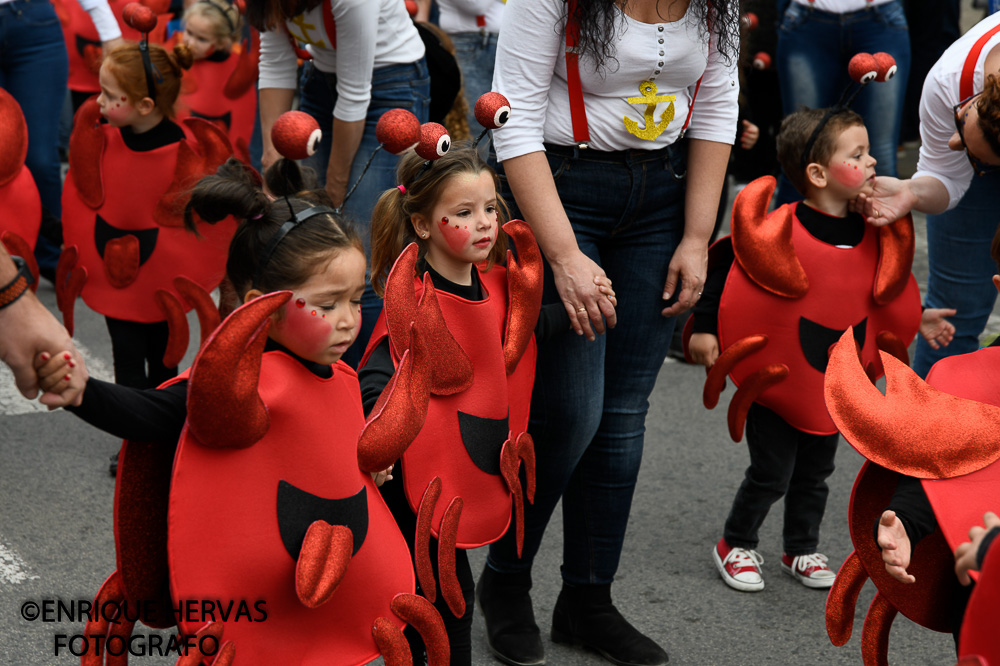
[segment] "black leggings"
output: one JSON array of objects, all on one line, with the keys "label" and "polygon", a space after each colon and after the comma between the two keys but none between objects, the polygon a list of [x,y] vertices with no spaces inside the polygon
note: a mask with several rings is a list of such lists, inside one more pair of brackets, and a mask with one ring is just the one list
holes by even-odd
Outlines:
[{"label": "black leggings", "polygon": [[[451,648],[451,666],[471,666],[471,634],[473,614],[475,583],[466,551],[462,549],[456,549],[456,572],[465,600],[465,614],[460,618],[455,617],[439,590],[434,605],[438,610],[444,622]],[[393,472],[394,480],[386,482],[380,489],[381,493],[410,549],[411,553],[415,553],[416,516],[410,508],[403,489],[401,461],[396,461]],[[418,632],[410,625],[403,631],[410,645],[414,665],[424,664],[424,644]],[[435,580],[439,580],[438,563],[438,540],[431,536],[429,549]],[[417,594],[423,594],[418,581]]]},{"label": "black leggings", "polygon": [[141,389],[154,388],[177,375],[177,367],[167,368],[163,363],[163,356],[167,346],[169,331],[167,322],[141,323],[106,317],[107,327],[112,340],[115,380],[117,384]]}]

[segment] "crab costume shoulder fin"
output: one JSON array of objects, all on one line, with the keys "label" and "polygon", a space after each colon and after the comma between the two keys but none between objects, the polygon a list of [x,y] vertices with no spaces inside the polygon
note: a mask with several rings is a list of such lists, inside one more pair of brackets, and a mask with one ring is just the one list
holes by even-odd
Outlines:
[{"label": "crab costume shoulder fin", "polygon": [[158,225],[166,227],[183,227],[183,209],[193,187],[201,178],[212,173],[234,153],[228,138],[223,130],[212,123],[198,118],[188,118],[183,121],[187,136],[178,147],[177,158],[173,180],[154,210],[154,219]]},{"label": "crab costume shoulder fin", "polygon": [[4,143],[4,149],[0,155],[0,187],[9,183],[20,173],[25,161],[28,143],[27,126],[22,111],[16,100],[4,89],[0,87],[0,135]]},{"label": "crab costume shoulder fin", "polygon": [[879,228],[879,238],[880,252],[873,293],[876,303],[884,305],[896,299],[904,290],[910,277],[915,249],[915,237],[912,216],[908,214],[903,218]]},{"label": "crab costume shoulder fin", "polygon": [[734,204],[732,222],[732,236],[733,248],[737,261],[750,278],[763,289],[787,298],[799,298],[805,295],[809,288],[809,280],[803,267],[797,258],[792,240],[792,227],[794,215],[794,205],[785,205],[768,214],[767,209],[777,181],[769,175],[753,181],[738,194]]},{"label": "crab costume shoulder fin", "polygon": [[104,132],[99,124],[100,110],[94,97],[84,102],[75,115],[73,131],[70,138],[69,151],[70,172],[82,201],[91,208],[96,209],[103,204],[105,195],[103,184],[101,163],[106,142]]},{"label": "crab costume shoulder fin", "polygon": [[233,100],[237,99],[246,93],[258,79],[259,47],[259,32],[252,28],[249,40],[244,40],[235,69],[231,73],[223,89],[223,93],[226,98]]},{"label": "crab costume shoulder fin", "polygon": [[993,463],[1000,455],[1000,407],[959,397],[937,390],[922,380],[909,368],[888,353],[880,352],[886,373],[887,387],[884,397],[872,383],[861,366],[852,329],[848,329],[832,350],[825,378],[825,399],[832,419],[847,441],[867,459],[900,473],[924,479],[943,479],[975,472]]}]

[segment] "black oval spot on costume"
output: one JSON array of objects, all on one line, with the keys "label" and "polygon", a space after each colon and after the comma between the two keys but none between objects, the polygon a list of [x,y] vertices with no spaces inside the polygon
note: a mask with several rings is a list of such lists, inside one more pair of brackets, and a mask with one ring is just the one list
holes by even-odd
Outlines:
[{"label": "black oval spot on costume", "polygon": [[509,416],[499,419],[480,417],[458,411],[459,428],[463,443],[473,463],[483,472],[492,475],[500,475],[500,452],[507,439],[509,431]]},{"label": "black oval spot on costume", "polygon": [[[832,329],[812,321],[804,317],[800,317],[799,326],[800,346],[809,365],[824,374],[828,363],[828,352],[830,347],[838,341],[846,329]],[[853,334],[858,346],[863,347],[866,339],[867,317],[853,327]]]},{"label": "black oval spot on costume", "polygon": [[136,237],[139,243],[139,262],[142,266],[149,258],[155,249],[159,228],[155,227],[147,229],[135,230],[121,229],[110,224],[98,214],[95,221],[94,236],[95,245],[99,255],[103,259],[106,246],[109,241],[129,235]]},{"label": "black oval spot on costume", "polygon": [[340,499],[329,499],[320,497],[302,490],[281,479],[278,484],[277,503],[277,515],[280,536],[286,549],[293,559],[297,560],[306,533],[310,525],[316,521],[321,520],[331,525],[343,525],[351,530],[353,537],[353,557],[363,545],[368,529],[367,489],[364,485],[356,495]]}]

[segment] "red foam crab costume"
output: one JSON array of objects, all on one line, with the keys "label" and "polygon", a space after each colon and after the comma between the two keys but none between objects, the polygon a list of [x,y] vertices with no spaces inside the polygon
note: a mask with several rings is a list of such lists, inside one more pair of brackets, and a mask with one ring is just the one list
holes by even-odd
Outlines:
[{"label": "red foam crab costume", "polygon": [[846,329],[853,325],[867,373],[873,378],[883,375],[880,348],[903,358],[918,329],[920,318],[919,292],[910,270],[914,248],[912,220],[908,217],[881,228],[867,225],[861,242],[853,248],[838,248],[813,238],[796,217],[796,204],[785,205],[768,214],[767,207],[775,186],[774,177],[754,180],[735,198],[731,236],[720,240],[709,255],[718,254],[720,244],[731,242],[735,257],[722,293],[718,315],[718,336],[721,354],[708,374],[704,391],[705,406],[715,407],[728,375],[738,388],[729,406],[728,421],[732,439],[740,441],[749,407],[754,401],[772,410],[801,432],[824,435],[838,432],[823,402],[823,381],[828,349]]},{"label": "red foam crab costume", "polygon": [[[222,130],[202,119],[188,119],[183,124],[185,139],[141,153],[129,150],[118,128],[99,123],[100,113],[95,100],[88,100],[78,111],[70,144],[70,168],[65,182],[62,202],[65,248],[57,268],[56,289],[65,324],[72,332],[74,300],[80,294],[89,307],[101,314],[118,319],[147,323],[167,320],[172,325],[166,365],[173,368],[182,357],[187,344],[186,329],[174,335],[186,311],[197,306],[200,318],[211,317],[211,300],[204,300],[223,278],[229,243],[237,225],[232,217],[215,225],[199,224],[197,236],[183,226],[183,207],[191,188],[201,177],[213,173],[233,152]],[[178,288],[178,277],[188,288]]]},{"label": "red foam crab costume", "polygon": [[28,142],[27,126],[22,111],[16,100],[4,89],[0,87],[0,142],[5,147],[0,156],[0,211],[4,212],[0,220],[0,240],[11,254],[22,257],[27,261],[34,278],[31,289],[36,289],[38,282],[38,269],[33,252],[41,222],[42,207],[35,181],[25,164]]},{"label": "red foam crab costume", "polygon": [[[827,600],[827,631],[834,645],[843,645],[850,638],[858,592],[869,577],[879,589],[866,615],[861,642],[864,664],[887,664],[889,633],[897,612],[919,624],[943,633],[952,631],[947,614],[955,588],[953,550],[967,539],[968,528],[981,523],[984,512],[1000,508],[1000,374],[1000,347],[991,347],[968,354],[944,358],[932,367],[925,382],[892,355],[882,353],[888,385],[884,396],[874,387],[862,367],[848,332],[831,353],[825,391],[830,414],[847,441],[868,459],[855,482],[850,505],[851,536],[856,549],[843,565]],[[887,574],[871,529],[893,496],[899,473],[919,478],[940,528],[915,546],[908,569],[917,582],[905,585]],[[960,655],[983,657],[982,663],[1000,664],[1000,649],[995,630],[1000,608],[980,600],[967,606],[960,644]],[[996,599],[996,580],[973,595]]]},{"label": "red foam crab costume", "polygon": [[218,125],[226,132],[238,156],[245,162],[249,162],[249,147],[257,110],[257,93],[254,84],[258,77],[259,43],[259,33],[251,28],[251,38],[235,46],[227,58],[221,60],[212,58],[197,60],[183,77],[181,92],[176,106],[177,118],[181,120],[190,117],[202,118]]},{"label": "red foam crab costume", "polygon": [[[174,618],[172,612],[142,619],[145,624],[165,628],[177,624],[183,634],[211,634],[220,648],[214,656],[194,653],[177,661],[178,665],[328,664],[334,666],[356,666],[383,655],[388,666],[409,665],[410,651],[400,629],[411,622],[424,637],[431,665],[443,666],[449,662],[449,647],[441,617],[428,601],[413,594],[415,584],[408,548],[369,474],[358,469],[358,438],[364,424],[357,375],[341,361],[334,365],[331,377],[318,377],[284,351],[263,352],[271,316],[290,299],[289,291],[264,295],[236,310],[213,332],[188,375],[188,417],[177,448],[127,441],[121,452],[115,500],[115,533],[118,570],[101,587],[96,603],[128,601],[131,607],[170,609],[187,600],[211,600],[234,609],[228,619],[209,622],[201,615]],[[133,624],[98,621],[88,624],[86,634],[130,636]],[[391,413],[410,398],[400,390],[386,408]],[[420,356],[418,333],[405,357]],[[83,664],[103,664],[93,653],[84,657]],[[241,617],[237,613],[241,601],[250,608]],[[379,441],[369,433],[369,445]]]},{"label": "red foam crab costume", "polygon": [[[526,431],[536,354],[533,330],[538,319],[542,281],[541,255],[528,225],[516,220],[503,225],[519,251],[517,261],[509,251],[506,264],[478,274],[485,298],[477,302],[435,290],[429,278],[415,275],[418,247],[412,243],[400,256],[387,278],[384,310],[377,323],[362,365],[383,339],[388,338],[396,373],[369,417],[369,431],[379,427],[414,440],[409,447],[368,448],[373,457],[361,459],[362,470],[381,470],[402,456],[402,481],[409,505],[417,516],[415,564],[423,591],[433,602],[437,590],[427,549],[430,535],[440,540],[439,562],[441,593],[456,618],[464,615],[465,601],[454,571],[454,548],[475,548],[499,539],[510,526],[513,504],[518,547],[523,543],[523,493],[534,500],[534,448]],[[400,384],[411,384],[413,395],[425,395],[426,415],[418,408],[406,420],[384,413],[384,399]],[[428,343],[428,369],[422,373],[404,367],[401,359],[409,341],[411,325]],[[518,474],[523,461],[528,487],[522,490]]]}]

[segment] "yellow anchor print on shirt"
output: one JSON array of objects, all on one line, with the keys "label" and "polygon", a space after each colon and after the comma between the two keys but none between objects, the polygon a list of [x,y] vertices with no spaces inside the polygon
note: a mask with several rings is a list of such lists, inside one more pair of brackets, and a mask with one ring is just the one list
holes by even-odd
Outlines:
[{"label": "yellow anchor print on shirt", "polygon": [[299,28],[302,34],[296,34],[289,26],[289,31],[295,40],[301,43],[313,45],[320,48],[327,48],[324,40],[320,39],[315,42],[309,35],[309,30],[316,30],[316,24],[306,23],[305,18],[305,14],[300,14],[292,19],[292,23]]},{"label": "yellow anchor print on shirt", "polygon": [[[639,85],[640,96],[627,98],[627,102],[632,105],[646,105],[644,116],[645,125],[641,130],[637,121],[624,116],[624,124],[629,133],[643,140],[653,141],[663,132],[674,118],[674,107],[675,95],[667,95],[657,96],[657,86],[652,80],[646,80]],[[670,102],[660,117],[658,122],[655,118],[656,105],[661,102]]]}]

